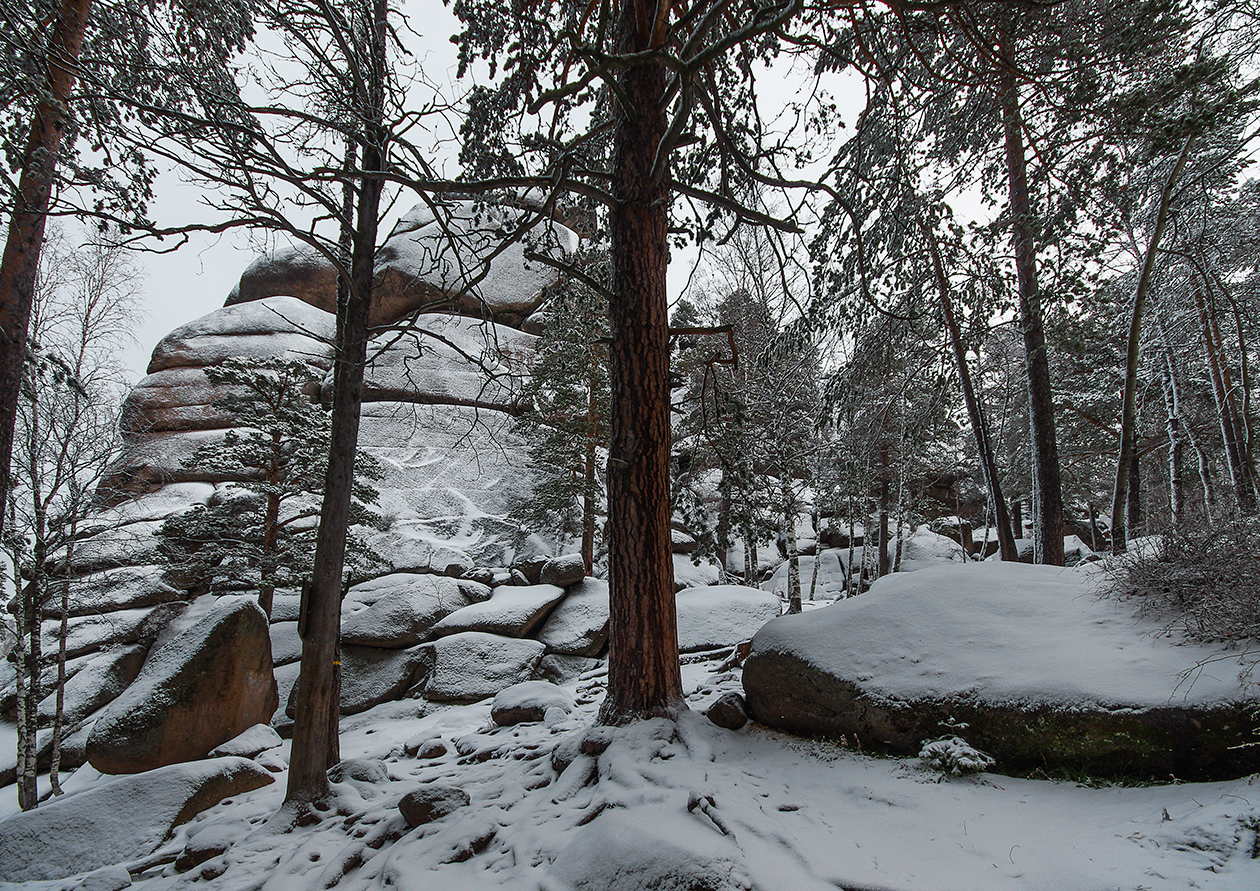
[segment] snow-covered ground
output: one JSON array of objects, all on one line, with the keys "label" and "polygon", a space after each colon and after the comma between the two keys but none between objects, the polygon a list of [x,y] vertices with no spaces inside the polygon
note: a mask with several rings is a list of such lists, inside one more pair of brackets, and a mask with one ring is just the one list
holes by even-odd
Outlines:
[{"label": "snow-covered ground", "polygon": [[[912,759],[876,758],[827,743],[802,740],[750,725],[739,731],[721,730],[699,715],[719,694],[740,688],[738,671],[714,672],[717,660],[684,666],[690,713],[676,724],[658,720],[604,733],[611,743],[596,762],[581,755],[560,775],[551,766],[555,748],[570,749],[593,724],[605,681],[598,671],[568,686],[578,705],[566,718],[552,713],[550,722],[496,727],[488,703],[439,708],[412,701],[388,703],[343,721],[342,755],[350,759],[379,759],[384,770],[375,782],[350,779],[336,785],[336,800],[319,823],[293,828],[273,819],[283,798],[284,774],[275,784],[221,803],[179,828],[155,857],[140,851],[131,866],[153,864],[131,879],[143,891],[199,885],[216,891],[346,889],[607,889],[887,889],[935,891],[1001,889],[1252,889],[1260,886],[1260,779],[1136,788],[1099,788],[997,776],[945,778]],[[425,826],[410,830],[396,807],[403,794],[421,785],[450,785],[467,791],[471,804]],[[177,873],[172,861],[195,837],[232,845],[187,873]],[[448,753],[426,761],[404,753],[438,736]],[[85,887],[121,887],[121,869],[98,873]],[[85,768],[66,785],[84,789],[108,780]],[[81,878],[29,886],[79,888]],[[265,757],[278,768],[287,755],[287,745]],[[687,802],[703,799],[713,803],[689,812]]]}]

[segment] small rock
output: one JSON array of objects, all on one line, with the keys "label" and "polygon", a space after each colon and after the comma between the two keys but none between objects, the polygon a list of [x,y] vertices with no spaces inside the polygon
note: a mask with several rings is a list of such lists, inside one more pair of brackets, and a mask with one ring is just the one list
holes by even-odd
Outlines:
[{"label": "small rock", "polygon": [[131,877],[126,867],[119,865],[111,865],[96,870],[88,874],[78,886],[79,891],[120,891],[132,885]]},{"label": "small rock", "polygon": [[543,564],[540,573],[540,583],[545,584],[551,584],[564,587],[577,583],[585,577],[585,562],[580,554],[567,554],[552,559]]},{"label": "small rock", "polygon": [[615,733],[612,727],[598,726],[588,731],[581,739],[580,748],[581,753],[595,757],[606,751],[613,741]]},{"label": "small rock", "polygon": [[554,705],[547,708],[543,716],[543,722],[545,726],[554,727],[563,722],[568,716],[570,710],[557,705]]},{"label": "small rock", "polygon": [[329,769],[328,773],[329,781],[335,783],[343,782],[350,780],[372,784],[384,783],[389,781],[388,771],[384,762],[378,759],[346,759]]},{"label": "small rock", "polygon": [[429,740],[420,746],[416,754],[417,758],[428,759],[432,759],[440,757],[446,754],[448,750],[444,741],[440,738],[435,738]]},{"label": "small rock", "polygon": [[720,697],[705,713],[709,720],[717,726],[732,730],[737,730],[741,728],[747,723],[748,719],[746,704],[743,696],[736,692],[728,692]]},{"label": "small rock", "polygon": [[399,803],[399,809],[409,826],[413,828],[434,821],[470,804],[470,797],[461,789],[449,786],[429,785],[417,788],[404,795]]},{"label": "small rock", "polygon": [[527,580],[524,584],[539,584],[543,566],[551,559],[551,555],[534,555],[516,560],[510,567],[514,574],[519,571]]},{"label": "small rock", "polygon": [[512,585],[527,586],[531,584],[531,583],[525,573],[519,569],[513,568],[510,572],[510,582]]},{"label": "small rock", "polygon": [[549,709],[558,708],[567,713],[575,707],[572,697],[562,689],[545,681],[527,681],[504,689],[495,696],[491,709],[491,717],[498,726],[507,726],[521,723],[542,721]]},{"label": "small rock", "polygon": [[249,833],[251,826],[247,820],[227,823],[212,823],[193,835],[188,841],[175,863],[175,867],[178,872],[185,872],[223,854],[235,843]]},{"label": "small rock", "polygon": [[463,574],[463,578],[488,586],[492,586],[495,580],[496,574],[492,569],[481,567],[476,567]]},{"label": "small rock", "polygon": [[249,758],[254,758],[263,752],[280,746],[282,741],[278,733],[268,725],[259,723],[252,726],[233,739],[215,748],[209,753],[209,757],[235,756]]}]

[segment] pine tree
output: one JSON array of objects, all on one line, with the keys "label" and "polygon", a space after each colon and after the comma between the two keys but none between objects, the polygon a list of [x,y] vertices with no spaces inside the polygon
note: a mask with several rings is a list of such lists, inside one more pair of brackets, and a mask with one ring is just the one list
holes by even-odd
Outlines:
[{"label": "pine tree", "polygon": [[[561,539],[579,539],[588,576],[594,570],[597,518],[604,510],[604,482],[601,470],[607,452],[609,404],[607,301],[602,292],[571,278],[555,289],[546,305],[544,330],[537,344],[536,357],[521,399],[526,408],[515,427],[529,439],[530,466],[537,480],[531,499],[513,512],[528,526]],[[606,254],[578,258],[578,264],[594,282],[606,283],[609,272]]]},{"label": "pine tree", "polygon": [[[260,607],[270,616],[276,587],[299,587],[309,575],[329,451],[330,417],[312,397],[318,390],[321,374],[300,360],[273,358],[259,361],[232,359],[204,370],[210,384],[227,392],[212,404],[236,418],[237,429],[229,430],[221,441],[202,445],[184,463],[185,467],[238,480],[227,493],[166,521],[161,528],[164,552],[176,571],[206,588],[257,589]],[[378,521],[369,509],[379,494],[363,480],[381,478],[374,459],[360,450],[356,457],[354,522],[374,526]],[[377,559],[352,535],[350,574],[361,573]]]}]

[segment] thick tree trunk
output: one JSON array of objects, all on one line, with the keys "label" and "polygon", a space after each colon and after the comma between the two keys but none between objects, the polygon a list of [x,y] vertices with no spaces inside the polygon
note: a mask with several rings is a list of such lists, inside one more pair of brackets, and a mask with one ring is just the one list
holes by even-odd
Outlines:
[{"label": "thick tree trunk", "polygon": [[1001,561],[1018,561],[1018,551],[1002,491],[994,452],[986,421],[973,385],[960,332],[949,295],[948,281],[935,239],[925,226],[924,230],[930,250],[942,314],[954,356],[960,384],[974,436],[984,479],[994,511]]},{"label": "thick tree trunk", "polygon": [[[654,59],[627,68],[618,78],[622,96],[615,106],[612,193],[617,203],[610,214],[612,275],[611,324],[611,412],[608,472],[609,511],[608,532],[610,604],[608,689],[599,717],[603,723],[617,724],[640,718],[675,714],[683,708],[670,528],[669,486],[670,458],[668,313],[666,284],[669,191],[662,171],[653,171],[657,148],[666,132],[665,98],[666,68]],[[648,52],[661,40],[666,12],[649,3],[623,2],[617,23],[618,53]]]},{"label": "thick tree trunk", "polygon": [[68,120],[68,104],[77,76],[77,66],[92,0],[62,0],[48,47],[47,92],[35,108],[22,159],[21,173],[11,213],[3,254],[0,258],[0,518],[6,517],[5,504],[8,495],[17,406],[26,354],[26,345],[49,204],[55,176],[57,159]]},{"label": "thick tree trunk", "polygon": [[1127,342],[1126,369],[1122,398],[1120,442],[1112,504],[1112,533],[1111,546],[1113,555],[1123,553],[1127,548],[1126,502],[1129,497],[1129,468],[1136,465],[1137,411],[1136,407],[1141,334],[1145,302],[1153,274],[1158,249],[1168,220],[1174,187],[1184,168],[1195,141],[1195,136],[1191,135],[1186,141],[1161,192],[1154,227],[1135,289]]},{"label": "thick tree trunk", "polygon": [[1001,51],[1003,66],[1000,77],[1000,99],[1004,128],[1005,150],[1009,189],[1009,205],[1019,293],[1019,304],[1028,384],[1036,523],[1037,558],[1041,563],[1061,566],[1064,562],[1062,490],[1055,426],[1052,388],[1042,316],[1040,293],[1036,275],[1036,248],[1023,133],[1023,127],[1012,42],[1008,33],[1003,33]]}]

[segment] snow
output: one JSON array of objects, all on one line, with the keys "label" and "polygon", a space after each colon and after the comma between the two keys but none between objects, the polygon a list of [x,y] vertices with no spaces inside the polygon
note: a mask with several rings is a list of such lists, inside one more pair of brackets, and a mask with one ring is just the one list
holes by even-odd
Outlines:
[{"label": "snow", "polygon": [[474,582],[416,573],[391,573],[357,585],[350,589],[343,605],[342,640],[348,643],[395,648],[413,645],[422,641],[437,621],[475,601],[487,599],[491,593],[489,588]]},{"label": "snow", "polygon": [[779,615],[781,607],[779,598],[771,592],[737,585],[717,585],[684,589],[677,596],[679,651],[688,652],[730,646],[749,639],[767,622]]},{"label": "snow", "polygon": [[466,631],[443,637],[426,646],[434,649],[434,666],[424,691],[428,699],[455,701],[473,701],[492,696],[505,687],[529,679],[542,656],[545,649],[544,645],[534,640],[513,638],[476,631]]},{"label": "snow", "polygon": [[[183,827],[132,878],[136,891],[179,889],[196,877],[207,891],[237,891],[264,886],[277,891],[316,891],[336,882],[343,889],[506,891],[692,887],[811,891],[866,887],[900,891],[1108,891],[1116,889],[1239,891],[1260,886],[1260,861],[1253,856],[1260,819],[1260,779],[1136,788],[1100,788],[995,776],[945,777],[914,759],[873,758],[829,743],[798,739],[751,725],[736,733],[715,727],[697,713],[722,693],[740,689],[738,671],[715,672],[713,662],[684,665],[684,687],[692,710],[676,725],[660,719],[602,732],[610,745],[597,759],[582,755],[558,775],[549,757],[557,746],[586,737],[602,698],[604,677],[597,673],[564,686],[578,705],[564,721],[493,727],[487,703],[418,710],[415,702],[390,702],[342,721],[342,757],[384,761],[386,780],[373,784],[351,780],[337,785],[332,809],[302,828],[269,823],[283,797],[284,779],[206,810]],[[466,791],[471,804],[414,830],[408,828],[396,806],[416,786],[448,786]],[[100,856],[79,866],[86,873],[102,861],[135,862],[148,845],[112,844],[111,823],[83,819],[76,831],[100,849]],[[419,760],[403,754],[410,739],[452,741],[443,755]],[[184,874],[171,863],[186,847],[213,855]],[[83,768],[66,786],[93,790],[110,780]],[[713,806],[688,811],[688,803],[709,796]],[[135,804],[120,818],[134,823]],[[287,760],[288,742],[274,751]]]},{"label": "snow", "polygon": [[1196,645],[1160,636],[1158,622],[1134,619],[1132,605],[1097,597],[1095,571],[987,561],[962,565],[938,566],[884,577],[865,594],[801,616],[785,616],[760,631],[755,646],[797,655],[833,675],[855,679],[867,692],[903,699],[969,697],[991,703],[1044,704],[1060,707],[1157,707],[1171,702],[1200,703],[1234,702],[1247,697],[1238,679],[1246,659],[1218,646]]},{"label": "snow", "polygon": [[586,656],[593,656],[601,650],[606,640],[609,617],[609,590],[607,582],[594,578],[586,578],[567,590],[566,596],[547,619],[537,637],[553,653]]},{"label": "snow", "polygon": [[242,758],[226,758],[172,765],[142,774],[104,782],[0,822],[0,881],[17,882],[59,878],[138,858],[154,850],[174,826],[190,818],[198,808],[214,804],[227,794],[257,788],[273,781],[264,769]]},{"label": "snow", "polygon": [[213,749],[210,753],[210,757],[222,757],[231,756],[253,758],[263,752],[280,746],[283,742],[276,731],[266,724],[254,724],[237,736]]},{"label": "snow", "polygon": [[451,613],[432,626],[431,633],[436,636],[468,631],[485,632],[520,637],[526,636],[542,622],[550,609],[565,596],[565,590],[555,585],[540,584],[529,586],[504,586],[494,589],[492,596],[487,600],[464,607]]},{"label": "snow", "polygon": [[160,341],[154,349],[148,370],[152,373],[174,367],[198,367],[216,364],[227,358],[266,358],[283,355],[326,367],[331,364],[331,343],[335,334],[335,317],[294,297],[272,296],[264,299],[225,307],[175,329]]}]

